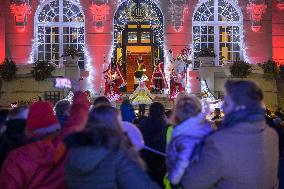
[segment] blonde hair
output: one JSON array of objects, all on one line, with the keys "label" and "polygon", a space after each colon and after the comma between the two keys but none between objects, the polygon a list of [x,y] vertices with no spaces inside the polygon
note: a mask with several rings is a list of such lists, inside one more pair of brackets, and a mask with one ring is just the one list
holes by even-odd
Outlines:
[{"label": "blonde hair", "polygon": [[181,97],[177,99],[174,109],[174,120],[176,124],[180,124],[182,122],[190,118],[197,116],[202,110],[202,106],[200,101],[196,96],[190,95],[182,95],[184,96],[179,96]]}]

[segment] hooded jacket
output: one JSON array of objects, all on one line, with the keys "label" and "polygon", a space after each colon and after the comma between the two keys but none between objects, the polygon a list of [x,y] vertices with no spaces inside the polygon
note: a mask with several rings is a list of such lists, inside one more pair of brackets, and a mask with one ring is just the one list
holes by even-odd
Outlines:
[{"label": "hooded jacket", "polygon": [[199,153],[198,152],[198,148],[206,136],[210,134],[213,131],[209,123],[205,119],[204,113],[201,113],[195,117],[190,118],[178,125],[174,128],[172,134],[171,139],[167,148],[167,157],[166,161],[169,175],[169,180],[174,184],[179,184],[186,169],[192,162],[198,160]]},{"label": "hooded jacket", "polygon": [[67,151],[63,142],[63,138],[69,134],[82,127],[85,123],[87,119],[88,111],[90,105],[84,93],[77,92],[74,97],[74,102],[71,109],[71,115],[62,131],[61,131],[59,135],[53,136],[27,144],[19,148],[14,150],[9,153],[6,160],[3,165],[0,176],[0,188],[11,189],[65,189],[64,170],[64,163],[67,156]]},{"label": "hooded jacket", "polygon": [[130,189],[155,189],[160,188],[154,183],[153,183],[140,166],[134,161],[129,159],[123,151],[121,150],[114,151],[103,147],[97,147],[92,145],[92,142],[85,142],[81,145],[79,141],[84,141],[84,138],[88,138],[88,136],[81,138],[79,134],[68,137],[68,141],[72,141],[72,145],[70,145],[70,153],[65,166],[65,176],[67,183],[69,189]]}]

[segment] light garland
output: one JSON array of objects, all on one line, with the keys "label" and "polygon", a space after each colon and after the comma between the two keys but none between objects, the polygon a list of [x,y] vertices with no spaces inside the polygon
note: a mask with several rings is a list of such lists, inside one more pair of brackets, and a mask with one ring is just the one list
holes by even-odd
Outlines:
[{"label": "light garland", "polygon": [[[43,27],[48,26],[53,24],[50,23],[55,23],[47,20],[49,18],[45,10],[43,10],[45,4],[47,0],[41,0],[39,5],[38,5],[36,13],[36,20],[35,21],[39,24],[36,29],[37,30],[35,38],[34,37],[32,48],[30,54],[28,63],[31,64],[35,62],[35,56],[37,52],[40,45],[44,45],[46,44],[40,40],[44,37],[45,37],[45,34],[43,33],[38,32],[38,27]],[[72,16],[68,19],[72,21],[72,25],[68,26],[71,28],[75,28],[80,36],[85,36],[85,31],[80,28],[85,28],[84,25],[84,18],[83,13],[79,10],[83,10],[79,0],[70,0],[66,1],[63,2],[65,2],[64,6],[68,7],[70,8],[73,4],[74,3],[78,8],[78,12],[74,13],[72,13]],[[94,68],[92,65],[91,59],[89,55],[89,52],[85,44],[85,39],[80,37],[77,39],[82,41],[80,42],[76,42],[75,45],[83,45],[83,49],[81,49],[84,54],[86,64],[85,65],[87,69],[89,71],[88,82],[87,80],[88,86],[88,91],[89,91],[93,94],[95,93],[93,89],[94,73]],[[55,7],[55,3],[56,3],[62,0],[55,0],[46,3],[53,4]],[[68,45],[74,45],[74,44],[68,42]],[[37,17],[38,16],[40,16],[40,18]]]},{"label": "light garland", "polygon": [[248,0],[250,1],[246,8],[247,8],[247,11],[250,15],[250,17],[252,24],[251,28],[253,32],[259,32],[261,28],[262,27],[261,22],[263,16],[266,12],[267,6],[263,0],[262,1],[257,3],[253,0]]},{"label": "light garland", "polygon": [[[239,22],[241,22],[242,22],[243,18],[241,10],[236,10],[238,14],[233,14],[234,10],[229,10],[229,8],[228,8],[230,4],[237,6],[238,6],[238,0],[233,0],[229,1],[227,0],[223,0],[221,1],[226,2],[226,7],[222,7],[221,10],[227,11],[228,15],[226,17],[225,15],[226,21],[222,21],[224,22],[224,26],[231,26],[230,23],[238,23],[237,25],[239,28],[239,34],[238,34],[240,38],[239,42],[235,42],[240,46],[240,51],[244,60],[247,62],[250,62],[249,58],[247,54],[247,48],[244,42],[244,33],[243,24],[241,23],[241,27]],[[196,6],[195,10],[193,14],[193,26],[214,26],[215,28],[214,24],[215,20],[209,20],[209,16],[213,16],[215,17],[214,13],[209,15],[208,14],[205,21],[204,18],[205,14],[201,12],[198,13],[199,9],[200,8],[205,5],[203,4],[209,0],[199,0],[199,2]],[[193,38],[193,47],[194,52],[197,52],[194,45],[195,43]],[[202,41],[198,42],[195,42],[200,45]],[[213,1],[214,4],[216,0]],[[209,43],[207,42],[202,42],[205,43]]]},{"label": "light garland", "polygon": [[212,93],[208,87],[208,86],[205,80],[201,80],[200,83],[201,81],[201,92],[203,96],[202,97],[203,108],[207,109],[206,108],[206,106],[209,106],[209,111],[211,112],[205,112],[207,110],[204,110],[202,111],[206,113],[209,114],[211,113],[214,112],[215,108],[220,108],[221,110],[222,102],[223,101],[218,100]]},{"label": "light garland", "polygon": [[181,32],[183,28],[183,26],[185,14],[189,13],[188,12],[189,7],[188,6],[188,0],[170,0],[170,7],[169,11],[171,16],[171,20],[172,26],[176,32]]},{"label": "light garland", "polygon": [[[153,30],[161,51],[162,51],[162,55],[164,59],[165,71],[166,78],[168,83],[169,83],[169,79],[168,79],[170,74],[166,68],[167,68],[169,60],[168,61],[167,51],[164,46],[165,43],[163,34],[164,34],[163,16],[160,8],[159,5],[160,2],[157,0],[145,0],[141,2],[143,8],[143,5],[146,10],[149,10],[149,12],[146,12],[146,16]],[[118,36],[120,32],[122,32],[129,21],[131,12],[129,8],[135,6],[137,2],[136,2],[132,0],[118,0],[116,6],[117,4],[116,13],[114,19],[114,33],[113,44],[111,48],[111,50],[109,54],[109,60],[113,56],[115,48],[119,45],[117,39]],[[165,93],[168,93],[168,90],[164,90]],[[145,20],[145,17],[142,18]]]}]

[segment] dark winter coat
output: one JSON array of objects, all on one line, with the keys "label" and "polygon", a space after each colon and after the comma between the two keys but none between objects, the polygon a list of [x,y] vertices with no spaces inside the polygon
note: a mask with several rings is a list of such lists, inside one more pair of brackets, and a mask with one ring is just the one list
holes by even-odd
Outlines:
[{"label": "dark winter coat", "polygon": [[11,189],[65,189],[64,170],[64,163],[68,153],[63,142],[64,138],[71,133],[82,128],[87,120],[90,104],[85,94],[81,92],[75,92],[74,97],[73,104],[70,112],[70,116],[65,126],[61,131],[59,135],[53,136],[40,140],[26,144],[21,147],[14,150],[9,153],[2,167],[0,178],[0,188]]},{"label": "dark winter coat", "polygon": [[133,106],[130,104],[122,104],[120,108],[121,112],[122,120],[125,121],[132,123],[133,123],[133,122],[136,118],[136,117]]},{"label": "dark winter coat", "polygon": [[8,120],[6,124],[7,128],[6,130],[0,138],[0,167],[1,169],[2,165],[4,162],[8,153],[9,152],[14,149],[19,147],[25,144],[26,140],[25,132],[26,120],[24,119],[15,119],[13,120]]},{"label": "dark winter coat", "polygon": [[[140,129],[144,139],[145,145],[161,152],[165,152],[166,146],[166,142],[167,124],[164,119],[160,119],[153,117],[149,117],[143,120],[142,120],[139,126]],[[147,170],[150,176],[154,181],[158,182],[160,186],[163,186],[163,177],[165,176],[166,172],[165,158],[152,152],[146,150],[142,150],[141,155],[147,166]]]},{"label": "dark winter coat", "polygon": [[273,129],[266,125],[264,115],[264,111],[258,110],[255,106],[253,110],[244,110],[232,113],[231,115],[225,116],[222,128],[207,138],[200,156],[200,160],[193,165],[189,166],[182,180],[182,184],[185,189],[206,189],[210,188],[219,189],[278,189],[278,175],[277,177],[279,156],[278,147],[278,137],[276,133]]},{"label": "dark winter coat", "polygon": [[65,165],[65,178],[69,189],[139,189],[155,189],[160,188],[156,184],[152,182],[148,176],[138,164],[132,160],[129,159],[123,151],[112,151],[108,149],[101,147],[94,147],[91,141],[86,142],[83,138],[90,138],[87,136],[83,137],[77,134],[69,136],[66,140],[66,142],[71,141],[69,145],[70,153]]}]

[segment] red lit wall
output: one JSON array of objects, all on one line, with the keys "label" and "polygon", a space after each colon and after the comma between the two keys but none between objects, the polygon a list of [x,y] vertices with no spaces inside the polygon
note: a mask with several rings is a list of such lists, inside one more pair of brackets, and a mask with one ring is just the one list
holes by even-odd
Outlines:
[{"label": "red lit wall", "polygon": [[284,10],[282,10],[278,9],[276,5],[277,2],[274,2],[272,18],[272,44],[273,58],[274,60],[279,62],[282,64],[284,64]]},{"label": "red lit wall", "polygon": [[3,11],[2,6],[0,6],[0,63],[4,60],[5,56],[6,49],[5,46],[5,17],[2,11]]}]

